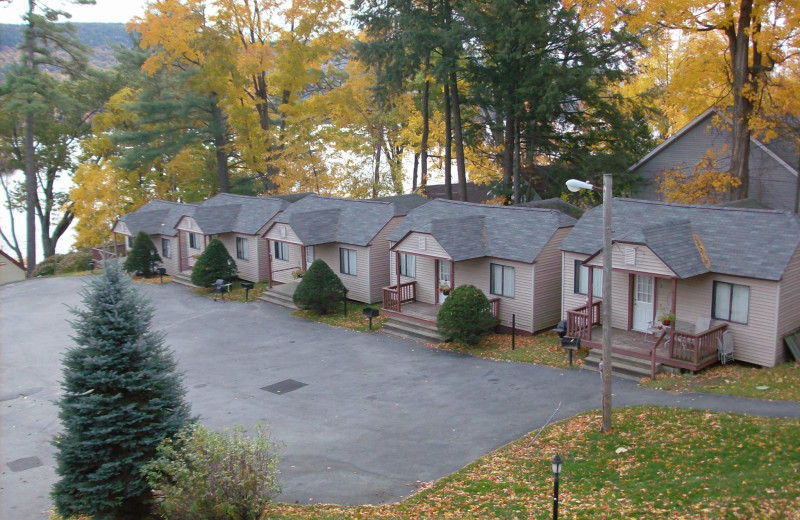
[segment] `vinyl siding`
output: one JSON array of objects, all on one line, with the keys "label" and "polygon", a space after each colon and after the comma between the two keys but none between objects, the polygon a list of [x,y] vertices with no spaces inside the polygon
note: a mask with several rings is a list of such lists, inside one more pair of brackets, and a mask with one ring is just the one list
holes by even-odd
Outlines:
[{"label": "vinyl siding", "polygon": [[[259,237],[252,235],[230,233],[226,233],[218,236],[236,264],[239,278],[248,281],[255,282],[259,282],[259,259],[258,242],[264,242]],[[236,237],[240,237],[247,240],[247,250],[248,248],[247,260],[237,258]]]},{"label": "vinyl siding", "polygon": [[[512,315],[516,314],[516,327],[521,330],[533,333],[533,264],[529,264],[494,258],[479,258],[455,263],[454,283],[455,287],[463,285],[473,285],[482,290],[488,298],[499,297],[501,301],[499,308],[501,324],[510,327],[512,323]],[[514,298],[490,294],[490,263],[514,267]]]},{"label": "vinyl siding", "polygon": [[[161,235],[152,235],[151,238],[162,260],[161,265],[165,268],[168,275],[175,275],[179,270],[179,261],[178,238]],[[162,246],[162,239],[169,240],[171,257],[168,258],[164,256]]]},{"label": "vinyl siding", "polygon": [[[399,252],[424,255],[447,259],[452,258],[444,249],[431,235],[423,233],[412,232],[399,242],[395,248],[395,251]],[[424,240],[425,247],[421,249],[420,244],[420,240]]]},{"label": "vinyl siding", "polygon": [[588,255],[563,251],[562,254],[562,271],[561,314],[561,319],[566,319],[566,311],[580,307],[586,304],[587,295],[574,293],[575,260],[584,261]]},{"label": "vinyl siding", "polygon": [[[302,244],[302,242],[293,230],[288,224],[280,223],[275,223],[269,230],[266,236],[266,239],[297,244]],[[285,230],[285,235],[282,235],[282,230]]]},{"label": "vinyl siding", "polygon": [[[416,300],[423,303],[436,304],[436,296],[438,289],[438,276],[436,272],[436,259],[422,256],[416,256],[415,264],[416,274],[415,278],[401,276],[401,283],[416,281]],[[389,264],[390,266],[390,285],[394,285],[396,278],[396,265],[394,252],[390,252]],[[458,277],[455,282],[458,283]]]},{"label": "vinyl siding", "polygon": [[[707,274],[679,281],[677,291],[677,308],[676,317],[678,321],[686,321],[693,324],[698,316],[712,316],[712,302],[713,282],[718,281],[748,286],[750,293],[747,325],[728,322],[728,329],[734,333],[736,359],[764,366],[774,366],[776,362],[776,332],[778,289],[778,283],[774,282],[714,274]],[[725,323],[727,322],[714,320],[712,324]]]},{"label": "vinyl siding", "polygon": [[556,326],[560,318],[562,277],[561,253],[557,248],[572,228],[563,228],[556,231],[537,257],[533,267],[533,330],[537,331]]},{"label": "vinyl siding", "polygon": [[[662,262],[647,246],[641,245],[621,243],[614,243],[612,250],[612,265],[614,269],[620,269],[661,276],[674,276],[673,271]],[[635,249],[635,264],[630,264],[626,263],[626,249]],[[598,254],[589,264],[598,267],[603,267],[602,255]]]},{"label": "vinyl siding", "polygon": [[382,301],[382,288],[389,285],[390,275],[390,243],[386,238],[391,231],[402,221],[403,217],[393,217],[375,237],[372,241],[369,250],[369,274],[370,298],[371,302],[375,302]]},{"label": "vinyl siding", "polygon": [[783,336],[800,327],[800,248],[798,248],[791,259],[782,279],[779,283],[779,302],[776,347],[776,364],[788,360],[789,353],[783,342]]},{"label": "vinyl siding", "polygon": [[274,282],[287,283],[293,281],[292,274],[293,271],[302,267],[302,246],[295,243],[288,243],[288,251],[289,255],[288,260],[279,260],[274,257],[274,242],[282,242],[282,240],[270,240],[268,244],[269,250],[269,254],[273,256],[271,260],[272,268],[272,278]]},{"label": "vinyl siding", "polygon": [[26,276],[25,270],[20,268],[18,265],[10,261],[6,258],[0,255],[0,285],[18,281],[25,280]]},{"label": "vinyl siding", "polygon": [[[322,244],[315,246],[315,254],[316,258],[321,259],[327,263],[330,268],[335,272],[348,290],[347,298],[352,300],[364,303],[373,303],[380,300],[378,299],[373,300],[370,291],[369,274],[370,246],[366,247],[338,243]],[[357,275],[352,275],[344,274],[340,272],[339,247],[356,250],[356,265]]]}]

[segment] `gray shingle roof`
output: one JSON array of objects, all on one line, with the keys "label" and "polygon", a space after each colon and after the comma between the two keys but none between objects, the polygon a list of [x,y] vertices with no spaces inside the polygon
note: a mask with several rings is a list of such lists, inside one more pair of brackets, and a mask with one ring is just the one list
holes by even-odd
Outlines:
[{"label": "gray shingle roof", "polygon": [[412,210],[428,202],[428,199],[416,193],[408,194],[389,196],[379,197],[365,200],[372,200],[395,203],[395,216],[406,215]]},{"label": "gray shingle roof", "polygon": [[193,216],[203,233],[207,235],[226,233],[237,233],[254,235],[271,219],[279,212],[289,207],[290,203],[286,200],[274,197],[255,197],[223,193],[209,199],[199,205]]},{"label": "gray shingle roof", "polygon": [[134,236],[140,231],[144,231],[150,235],[157,235],[176,236],[177,232],[175,228],[181,217],[193,214],[197,206],[193,204],[184,204],[155,199],[149,202],[134,212],[120,217],[120,221],[124,222],[130,232]]},{"label": "gray shingle roof", "polygon": [[[780,280],[792,256],[800,243],[800,217],[789,212],[675,204],[661,202],[614,198],[612,209],[613,240],[640,243],[650,247],[681,279],[708,272],[771,280]],[[559,247],[563,250],[592,255],[602,250],[602,205],[586,212]],[[706,268],[694,240],[695,233],[699,238],[711,266]]]},{"label": "gray shingle roof", "polygon": [[316,195],[309,195],[294,203],[278,216],[276,222],[289,224],[305,246],[336,242],[362,246],[368,245],[387,223],[394,217],[397,210],[394,203],[381,201],[333,198]]},{"label": "gray shingle roof", "polygon": [[484,257],[494,257],[532,263],[555,232],[560,228],[574,225],[576,220],[556,210],[510,206],[495,206],[437,199],[412,211],[388,236],[389,241],[398,242],[410,232],[430,233],[455,261]]}]

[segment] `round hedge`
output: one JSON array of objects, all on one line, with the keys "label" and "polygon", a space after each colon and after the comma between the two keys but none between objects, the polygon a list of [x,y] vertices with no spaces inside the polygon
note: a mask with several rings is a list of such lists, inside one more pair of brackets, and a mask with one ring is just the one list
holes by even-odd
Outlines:
[{"label": "round hedge", "polygon": [[438,332],[446,339],[475,346],[483,336],[491,332],[496,326],[496,320],[492,313],[490,302],[481,290],[471,285],[464,285],[454,289],[443,303],[437,318],[437,324]]},{"label": "round hedge", "polygon": [[300,309],[316,311],[320,314],[327,314],[334,305],[343,299],[345,292],[345,287],[339,278],[323,260],[317,259],[310,266],[298,285],[293,296],[293,301]]},{"label": "round hedge", "polygon": [[224,245],[220,240],[215,238],[209,242],[207,247],[200,256],[193,267],[191,277],[192,284],[201,287],[209,287],[214,284],[217,279],[222,279],[229,282],[236,277],[237,271],[235,262],[228,252]]}]

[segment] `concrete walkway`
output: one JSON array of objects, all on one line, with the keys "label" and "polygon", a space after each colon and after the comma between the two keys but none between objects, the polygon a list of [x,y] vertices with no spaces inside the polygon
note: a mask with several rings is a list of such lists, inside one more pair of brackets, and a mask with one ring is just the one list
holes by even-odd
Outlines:
[{"label": "concrete walkway", "polygon": [[[250,427],[259,421],[270,425],[274,439],[285,443],[280,466],[284,491],[278,500],[303,503],[329,502],[345,504],[397,502],[414,491],[416,482],[439,479],[500,446],[542,426],[561,401],[557,421],[600,406],[599,374],[488,360],[429,348],[381,334],[357,333],[310,322],[291,316],[288,310],[260,302],[218,302],[195,295],[177,284],[138,285],[156,305],[155,327],[164,330],[185,375],[188,400],[207,426],[218,430],[238,423]],[[62,353],[71,346],[68,307],[80,304],[79,292],[86,277],[31,280],[0,287],[0,518],[9,520],[43,518],[50,505],[49,490],[55,481],[53,449],[49,442],[61,427],[53,401],[59,397]],[[643,389],[630,381],[614,379],[614,405],[654,404],[800,418],[799,403],[769,402],[705,394],[674,394]]]}]

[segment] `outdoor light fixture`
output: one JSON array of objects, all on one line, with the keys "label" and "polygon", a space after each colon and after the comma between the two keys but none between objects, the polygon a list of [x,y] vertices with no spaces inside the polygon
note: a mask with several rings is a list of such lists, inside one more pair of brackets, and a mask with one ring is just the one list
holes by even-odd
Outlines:
[{"label": "outdoor light fixture", "polygon": [[[612,371],[611,350],[611,341],[612,331],[611,327],[612,305],[612,267],[611,250],[612,242],[611,238],[612,228],[611,224],[612,216],[612,198],[613,180],[611,174],[603,174],[603,252],[602,256],[603,264],[603,283],[602,324],[603,328],[602,341],[602,361],[600,369],[602,382],[602,431],[611,431],[611,412],[612,408],[611,397],[611,375]],[[576,192],[582,189],[593,190],[598,188],[588,182],[571,179],[566,182],[567,187],[571,192]],[[593,311],[592,306],[593,302],[587,302],[587,313],[591,324]]]},{"label": "outdoor light fixture", "polygon": [[554,475],[553,510],[553,520],[558,520],[558,505],[559,483],[559,475],[561,470],[561,466],[563,461],[559,454],[557,454],[551,459],[552,470]]}]

